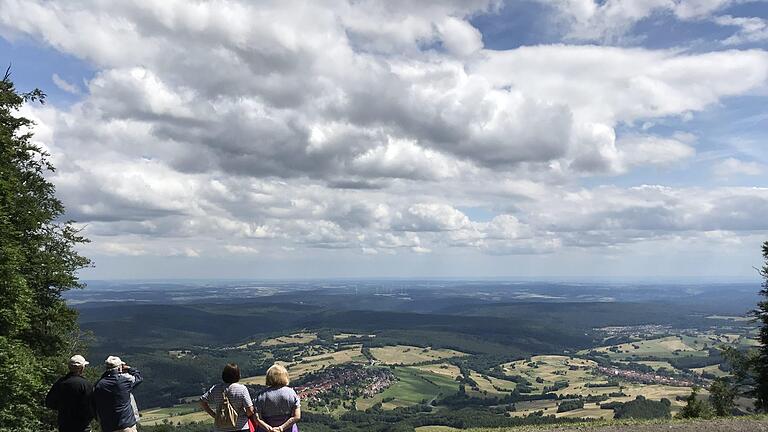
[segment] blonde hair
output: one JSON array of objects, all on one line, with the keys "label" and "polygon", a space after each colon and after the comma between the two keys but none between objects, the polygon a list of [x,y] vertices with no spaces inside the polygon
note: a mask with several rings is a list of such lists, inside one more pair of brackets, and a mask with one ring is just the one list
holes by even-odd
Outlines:
[{"label": "blonde hair", "polygon": [[287,369],[283,366],[279,364],[275,364],[267,370],[266,377],[266,385],[270,387],[281,387],[289,385],[289,377]]}]

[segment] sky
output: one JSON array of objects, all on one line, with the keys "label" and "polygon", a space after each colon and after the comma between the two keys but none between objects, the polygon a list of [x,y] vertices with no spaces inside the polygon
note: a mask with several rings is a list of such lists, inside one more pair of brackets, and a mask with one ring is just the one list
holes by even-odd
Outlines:
[{"label": "sky", "polygon": [[25,105],[19,114],[35,120],[34,141],[48,151],[57,170],[50,175],[58,195],[91,242],[80,249],[96,264],[81,274],[87,279],[136,278],[480,277],[757,278],[761,244],[768,236],[768,2],[737,0],[436,0],[427,2],[347,0],[309,1],[87,1],[0,0],[0,63],[10,65],[18,89],[42,88],[49,96],[46,105]]}]

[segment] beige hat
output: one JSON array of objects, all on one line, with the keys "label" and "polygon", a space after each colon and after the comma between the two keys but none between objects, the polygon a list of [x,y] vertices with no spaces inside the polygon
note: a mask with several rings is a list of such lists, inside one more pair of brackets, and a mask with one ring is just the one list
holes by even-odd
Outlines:
[{"label": "beige hat", "polygon": [[89,362],[81,355],[73,355],[69,360],[68,364],[71,366],[85,366],[89,364]]},{"label": "beige hat", "polygon": [[110,369],[119,367],[120,366],[127,364],[118,357],[116,356],[109,356],[105,361],[105,366]]}]

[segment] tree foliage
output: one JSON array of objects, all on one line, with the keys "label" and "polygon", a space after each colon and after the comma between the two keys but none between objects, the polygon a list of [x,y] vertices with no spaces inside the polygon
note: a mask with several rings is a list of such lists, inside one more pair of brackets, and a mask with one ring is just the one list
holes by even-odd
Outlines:
[{"label": "tree foliage", "polygon": [[44,101],[45,94],[38,90],[19,94],[7,70],[0,83],[0,423],[8,430],[32,430],[42,428],[45,415],[41,407],[42,398],[77,342],[76,312],[69,308],[60,296],[65,290],[81,287],[75,272],[91,263],[76,252],[75,245],[86,241],[71,222],[63,222],[64,206],[55,196],[55,186],[47,180],[46,174],[54,170],[47,153],[32,141],[32,121],[19,115],[18,111],[24,103]]},{"label": "tree foliage", "polygon": [[762,244],[762,253],[764,261],[764,265],[758,271],[763,280],[760,293],[763,298],[758,304],[755,314],[762,323],[759,338],[760,345],[757,366],[757,385],[755,394],[756,398],[756,408],[764,412],[768,412],[768,240]]},{"label": "tree foliage", "polygon": [[659,401],[655,401],[649,400],[642,396],[637,396],[635,400],[632,400],[617,406],[614,409],[614,418],[619,419],[649,419],[670,418],[670,410],[671,402],[667,399],[663,399]]},{"label": "tree foliage", "polygon": [[717,416],[730,416],[734,407],[734,402],[736,395],[736,389],[732,384],[728,378],[720,377],[721,378],[716,378],[710,386],[709,391],[710,392],[709,401],[713,408]]},{"label": "tree foliage", "polygon": [[712,409],[707,402],[698,398],[698,388],[694,387],[689,395],[686,399],[686,405],[678,412],[677,416],[680,418],[711,418],[713,415]]}]

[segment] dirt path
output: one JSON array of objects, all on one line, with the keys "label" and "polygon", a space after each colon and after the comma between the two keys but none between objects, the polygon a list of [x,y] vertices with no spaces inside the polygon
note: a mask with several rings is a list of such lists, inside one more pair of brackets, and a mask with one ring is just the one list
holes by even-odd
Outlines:
[{"label": "dirt path", "polygon": [[548,428],[544,427],[535,430],[542,432],[574,432],[578,431],[591,432],[768,432],[768,420],[763,420],[731,418],[729,419],[723,419],[703,421],[694,421],[683,423],[665,423],[633,425],[589,426],[585,425],[581,426],[555,427]]}]

